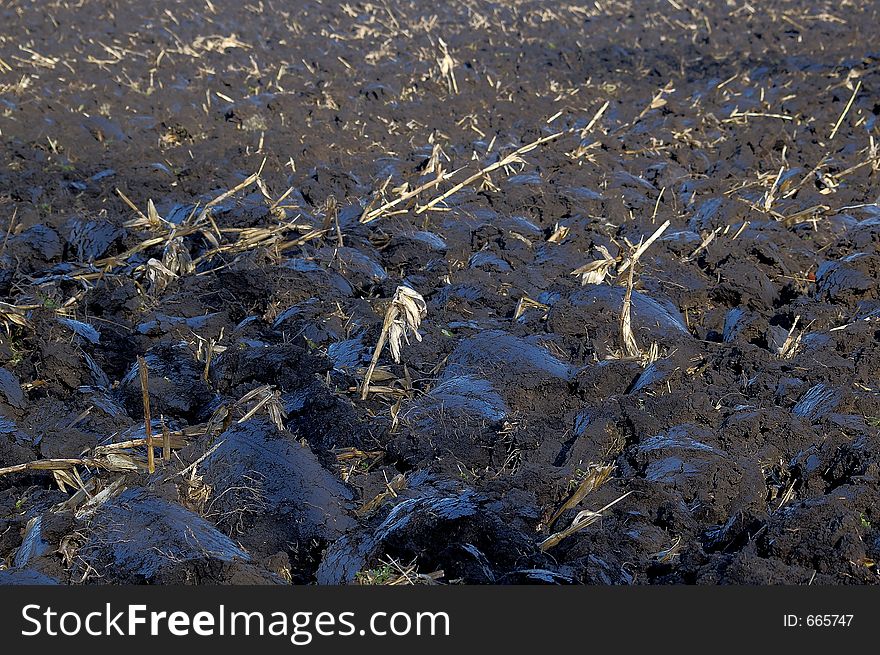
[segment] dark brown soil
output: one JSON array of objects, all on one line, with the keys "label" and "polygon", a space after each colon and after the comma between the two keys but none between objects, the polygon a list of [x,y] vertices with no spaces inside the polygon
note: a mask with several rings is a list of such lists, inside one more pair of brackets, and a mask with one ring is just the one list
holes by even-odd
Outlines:
[{"label": "dark brown soil", "polygon": [[[727,584],[877,583],[880,552],[880,291],[880,128],[880,11],[876,2],[601,2],[576,5],[525,1],[393,2],[24,2],[0,2],[0,446],[0,468],[50,458],[99,458],[101,447],[146,435],[137,356],[146,357],[153,433],[175,438],[171,461],[158,460],[155,474],[79,465],[63,474],[31,469],[0,475],[0,583],[316,583],[386,582],[400,575],[446,583]],[[627,275],[585,285],[571,272],[608,252],[616,258],[668,220],[671,225],[637,262],[632,299],[633,334],[643,352],[656,343],[657,361],[622,356],[620,321]],[[384,351],[367,401],[357,392],[397,286],[413,287],[428,301],[420,340],[404,346],[400,365]],[[467,176],[538,139],[562,133],[422,212],[420,208]],[[551,517],[596,466],[614,465],[611,478],[550,524]],[[368,212],[437,177],[437,167],[456,174],[369,222]],[[619,499],[598,521],[542,550],[549,535]],[[268,402],[248,416],[256,401],[236,402],[254,389]],[[143,468],[145,447],[121,453]]]}]

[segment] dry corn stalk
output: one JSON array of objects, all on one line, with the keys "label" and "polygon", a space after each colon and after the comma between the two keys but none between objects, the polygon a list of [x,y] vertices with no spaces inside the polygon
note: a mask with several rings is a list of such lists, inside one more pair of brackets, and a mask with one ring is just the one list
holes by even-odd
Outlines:
[{"label": "dry corn stalk", "polygon": [[[544,144],[561,136],[567,132],[561,131],[538,139],[521,147],[495,162],[486,166],[427,203],[416,207],[416,213],[420,214],[431,209],[436,205],[463,188],[479,180],[484,180],[491,173],[500,168],[507,169],[515,164],[524,162],[520,156],[527,153]],[[437,177],[413,189],[407,191],[401,190],[399,196],[393,200],[388,201],[376,208],[366,208],[360,219],[360,223],[367,223],[377,219],[389,213],[394,208],[428,190],[438,186],[443,182],[455,176],[467,167],[462,167],[452,171],[444,172],[437,171]]]},{"label": "dry corn stalk", "polygon": [[161,294],[165,289],[178,275],[163,264],[163,262],[155,258],[150,258],[144,265],[140,266],[135,269],[135,274],[144,276],[149,283],[150,292],[155,295]]},{"label": "dry corn stalk", "polygon": [[439,41],[439,46],[442,56],[438,58],[438,63],[441,76],[446,80],[449,93],[459,94],[458,87],[454,72],[455,63],[450,54],[446,43],[441,38]]},{"label": "dry corn stalk", "polygon": [[154,455],[152,434],[149,389],[149,376],[147,363],[144,357],[138,355],[137,360],[141,384],[145,429],[145,437],[147,452],[148,469],[151,474],[155,472]]},{"label": "dry corn stalk", "polygon": [[639,358],[642,354],[633,334],[631,323],[631,315],[632,299],[634,266],[630,266],[627,280],[627,284],[620,315],[620,330],[622,351],[626,357]]},{"label": "dry corn stalk", "polygon": [[551,243],[561,243],[566,237],[570,231],[570,227],[557,223],[554,228],[553,234],[546,240]]},{"label": "dry corn stalk", "polygon": [[[148,469],[148,464],[144,459],[135,457],[130,451],[147,446],[149,441],[145,438],[140,438],[93,447],[89,456],[78,458],[41,459],[0,468],[0,476],[28,471],[69,471],[78,466],[101,469],[113,472],[124,472]],[[188,444],[188,437],[197,436],[200,426],[194,432],[191,428],[181,431],[169,432],[167,441],[169,449],[182,449]]]},{"label": "dry corn stalk", "polygon": [[147,467],[142,461],[138,461],[129,455],[118,452],[111,452],[97,456],[82,458],[64,458],[36,460],[21,464],[0,468],[0,476],[27,471],[52,471],[69,470],[79,466],[98,468],[116,472],[134,471]]},{"label": "dry corn stalk", "polygon": [[618,274],[621,274],[627,270],[630,266],[635,264],[648,248],[651,245],[661,236],[670,225],[670,221],[667,220],[646,240],[638,245],[635,251],[629,259],[622,264],[618,270]]},{"label": "dry corn stalk", "polygon": [[417,341],[421,341],[421,336],[418,331],[421,321],[427,314],[427,308],[424,298],[417,292],[407,286],[398,286],[384,317],[382,329],[374,351],[370,365],[366,372],[361,391],[361,400],[366,399],[369,392],[371,379],[384,345],[387,339],[395,363],[399,363],[403,343],[409,344],[409,333],[413,334]]},{"label": "dry corn stalk", "polygon": [[630,254],[627,258],[622,255],[614,258],[604,246],[596,246],[602,257],[576,269],[571,273],[581,276],[582,284],[602,284],[612,273],[612,269],[616,268],[617,276],[629,271],[626,281],[626,291],[623,299],[620,316],[620,327],[621,349],[624,357],[639,358],[646,364],[656,360],[658,350],[654,345],[649,349],[648,354],[644,355],[635,338],[632,328],[632,295],[634,284],[634,268],[639,259],[651,244],[658,239],[669,226],[671,222],[667,220],[646,240],[640,241],[637,247],[630,244]]},{"label": "dry corn stalk", "polygon": [[516,320],[520,318],[527,310],[532,308],[539,309],[545,312],[549,310],[549,306],[543,303],[541,303],[527,296],[522,296],[518,302],[514,310],[513,318]]}]

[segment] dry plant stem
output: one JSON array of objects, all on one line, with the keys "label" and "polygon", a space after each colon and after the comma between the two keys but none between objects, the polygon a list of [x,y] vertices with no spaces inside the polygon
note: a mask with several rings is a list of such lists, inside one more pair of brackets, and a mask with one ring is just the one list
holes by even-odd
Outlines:
[{"label": "dry plant stem", "polygon": [[581,138],[583,138],[587,135],[602,116],[610,105],[610,101],[606,101],[596,113],[588,124],[581,133]]},{"label": "dry plant stem", "polygon": [[31,470],[63,470],[72,468],[78,465],[88,464],[89,460],[76,458],[66,459],[59,459],[43,459],[2,468],[0,468],[0,476],[20,472]]},{"label": "dry plant stem", "polygon": [[692,261],[702,252],[707,248],[721,230],[720,226],[716,228],[705,237],[703,239],[701,243],[689,256],[685,257],[683,261],[687,262]]},{"label": "dry plant stem", "polygon": [[171,442],[170,433],[165,423],[163,418],[162,422],[163,442],[163,461],[166,463],[170,462],[171,456]]},{"label": "dry plant stem", "polygon": [[[500,160],[480,170],[423,206],[417,208],[416,213],[421,214],[473,182],[493,171],[516,162],[520,155],[527,153],[542,144],[555,139],[566,132],[559,132],[539,139],[521,147]],[[380,217],[398,205],[416,196],[422,192],[435,187],[454,176],[464,168],[460,168],[439,176],[435,179],[425,183],[414,189],[403,194],[394,200],[385,203],[381,206],[363,214],[360,220],[361,223],[368,223]]]},{"label": "dry plant stem", "polygon": [[145,431],[145,437],[147,452],[147,461],[148,469],[151,474],[155,472],[155,466],[151,425],[150,404],[148,382],[148,370],[146,362],[142,356],[138,356],[137,360],[139,369],[144,411]]},{"label": "dry plant stem", "polygon": [[[127,450],[142,447],[146,445],[146,439],[134,439],[95,447],[93,453],[97,457],[114,453],[118,453]],[[187,442],[184,436],[179,434],[171,434],[169,430],[169,447],[173,449],[179,449],[186,446]]]},{"label": "dry plant stem", "polygon": [[551,535],[539,544],[539,549],[544,552],[557,545],[563,540],[569,536],[584,529],[599,520],[606,511],[634,492],[629,491],[610,503],[595,512],[587,511],[583,511],[576,516],[571,525],[567,528]]},{"label": "dry plant stem", "polygon": [[[0,476],[27,471],[57,471],[73,469],[78,466],[83,466],[103,469],[116,472],[134,470],[144,467],[142,463],[133,459],[123,451],[147,446],[147,439],[134,439],[96,447],[93,451],[91,457],[42,459],[7,467],[0,468]],[[187,442],[181,435],[169,433],[169,448],[179,449],[186,446]]]},{"label": "dry plant stem", "polygon": [[149,223],[149,218],[127,197],[118,187],[115,190],[117,194],[129,208],[133,210],[138,216],[138,217],[146,223]]},{"label": "dry plant stem", "polygon": [[5,252],[7,245],[9,239],[16,222],[17,214],[17,206],[13,211],[12,215],[9,220],[7,230],[6,230],[2,245],[0,245],[0,256],[2,256]]},{"label": "dry plant stem", "polygon": [[221,440],[208,449],[205,453],[192,463],[182,470],[166,479],[170,479],[175,476],[184,477],[189,474],[195,474],[198,466],[200,464],[214,453],[225,441]]},{"label": "dry plant stem", "polygon": [[214,339],[211,339],[208,344],[206,355],[205,365],[202,376],[202,379],[206,381],[208,380],[210,372],[210,366],[213,355],[215,343]]},{"label": "dry plant stem", "polygon": [[196,224],[201,223],[207,216],[211,208],[215,206],[239,191],[255,183],[259,178],[262,167],[261,165],[261,170],[248,176],[244,181],[207,202],[198,215],[196,220]]},{"label": "dry plant stem", "polygon": [[364,214],[360,219],[360,223],[367,223],[379,218],[384,214],[398,205],[416,196],[423,191],[436,187],[442,182],[457,174],[462,169],[458,169],[444,174],[431,181],[427,182],[412,190],[403,194],[394,200],[385,203],[379,207]]},{"label": "dry plant stem", "polygon": [[386,489],[364,504],[355,510],[356,515],[360,516],[364,516],[369,514],[377,508],[387,499],[393,497],[397,497],[399,491],[403,490],[407,484],[406,476],[403,474],[397,474],[392,480],[386,483]]},{"label": "dry plant stem", "polygon": [[529,152],[540,145],[555,139],[566,133],[564,132],[559,132],[543,137],[521,147],[494,163],[485,167],[426,204],[416,209],[416,214],[420,214],[435,206],[463,188],[495,170],[507,166],[516,162],[520,156]]},{"label": "dry plant stem", "polygon": [[859,80],[854,89],[852,95],[842,113],[835,124],[831,133],[830,132],[829,140],[834,139],[843,121],[851,108],[853,103],[861,88],[861,80]]},{"label": "dry plant stem", "polygon": [[636,341],[632,331],[631,322],[631,300],[634,282],[633,277],[635,266],[630,266],[626,292],[623,301],[620,318],[621,346],[626,356],[631,357],[637,357],[641,356],[641,351]]},{"label": "dry plant stem", "polygon": [[343,235],[340,224],[339,217],[337,212],[335,216],[335,221],[337,240],[337,248],[343,248],[344,246]]},{"label": "dry plant stem", "polygon": [[384,346],[389,330],[398,311],[392,302],[385,315],[381,332],[378,340],[369,366],[365,375],[361,390],[361,400],[366,400],[370,386],[370,381]]},{"label": "dry plant stem", "polygon": [[670,221],[667,220],[644,242],[638,246],[635,252],[629,260],[623,263],[623,265],[619,268],[618,273],[623,273],[641,257],[647,249],[651,245],[661,236],[670,225]]},{"label": "dry plant stem", "polygon": [[552,528],[564,512],[574,507],[578,504],[590,493],[602,485],[609,479],[614,468],[613,464],[609,465],[601,465],[591,469],[575,491],[558,509],[547,523],[548,527]]}]

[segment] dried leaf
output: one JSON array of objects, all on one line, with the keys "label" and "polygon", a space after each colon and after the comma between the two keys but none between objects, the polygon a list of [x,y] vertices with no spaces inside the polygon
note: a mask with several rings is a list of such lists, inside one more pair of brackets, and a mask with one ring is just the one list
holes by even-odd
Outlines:
[{"label": "dried leaf", "polygon": [[404,343],[409,344],[409,334],[411,333],[417,341],[421,341],[421,336],[418,331],[421,321],[427,314],[427,307],[423,297],[417,292],[408,287],[400,286],[396,291],[389,312],[394,312],[388,331],[388,340],[394,362],[399,363],[401,350]]},{"label": "dried leaf", "polygon": [[162,263],[167,270],[176,275],[184,275],[192,273],[195,269],[189,250],[184,245],[183,238],[179,236],[169,240],[165,247],[163,252]]},{"label": "dried leaf", "polygon": [[602,284],[610,273],[612,267],[616,265],[618,260],[611,256],[610,252],[602,245],[596,247],[602,257],[576,269],[571,273],[574,275],[580,275],[582,285],[593,284]]},{"label": "dried leaf", "polygon": [[417,341],[421,341],[421,336],[418,331],[421,321],[427,314],[427,305],[422,295],[407,286],[399,286],[396,290],[391,302],[386,312],[381,333],[365,376],[361,389],[361,398],[366,399],[370,389],[370,383],[384,344],[387,339],[393,360],[399,364],[403,343],[409,344],[409,338],[410,332]]},{"label": "dried leaf", "polygon": [[544,552],[553,547],[569,536],[591,525],[600,519],[605,512],[632,493],[632,491],[626,493],[597,511],[583,510],[577,514],[568,528],[552,534],[539,544],[540,551]]}]

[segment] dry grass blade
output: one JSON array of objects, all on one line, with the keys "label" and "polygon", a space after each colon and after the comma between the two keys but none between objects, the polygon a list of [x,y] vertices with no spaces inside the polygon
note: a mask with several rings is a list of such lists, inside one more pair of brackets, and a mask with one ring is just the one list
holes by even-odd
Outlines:
[{"label": "dry grass blade", "polygon": [[677,536],[672,545],[668,548],[658,552],[653,555],[654,559],[661,563],[667,563],[679,556],[679,553],[683,540],[681,536]]},{"label": "dry grass blade", "polygon": [[385,452],[381,450],[365,451],[352,447],[347,447],[334,450],[338,462],[343,466],[342,477],[343,481],[348,482],[351,477],[357,473],[367,473],[376,465],[384,459]]},{"label": "dry grass blade", "polygon": [[385,455],[385,452],[381,450],[365,451],[352,447],[346,447],[335,450],[336,457],[339,462],[354,460],[360,460],[380,458]]},{"label": "dry grass blade", "polygon": [[195,477],[198,466],[215,452],[226,440],[221,440],[215,444],[197,459],[186,467],[172,476],[173,477],[184,477],[188,475],[192,478]]},{"label": "dry grass blade", "polygon": [[234,33],[229,36],[216,35],[200,36],[196,37],[191,45],[193,49],[198,50],[223,53],[228,49],[233,48],[248,49],[252,48],[250,44],[240,41]]},{"label": "dry grass blade", "polygon": [[592,129],[594,125],[598,122],[610,105],[610,101],[606,101],[594,115],[586,127],[581,131],[580,136],[582,139],[586,138]]},{"label": "dry grass blade", "polygon": [[685,262],[689,262],[695,260],[698,255],[708,247],[721,230],[722,228],[719,226],[707,234],[707,236],[703,238],[700,245],[689,255],[682,260]]},{"label": "dry grass blade", "polygon": [[427,182],[414,189],[403,193],[395,199],[387,202],[379,207],[366,212],[360,218],[360,223],[367,223],[379,218],[390,210],[425,191],[435,187],[452,177],[463,169],[462,168],[441,174],[435,179]]},{"label": "dry grass blade", "polygon": [[770,212],[775,198],[775,195],[779,187],[782,176],[785,170],[785,166],[781,167],[769,191],[765,195],[763,205],[763,207],[766,212]]},{"label": "dry grass blade", "polygon": [[115,191],[127,206],[138,215],[138,219],[134,222],[130,221],[126,223],[126,227],[147,226],[151,225],[149,217],[142,212],[118,187]]},{"label": "dry grass blade", "polygon": [[[91,500],[100,487],[100,481],[97,476],[93,476],[80,488],[67,499],[53,506],[52,510],[54,513],[74,510],[87,500]],[[121,481],[122,477],[116,479]],[[58,472],[53,471],[53,475]]]},{"label": "dry grass blade", "polygon": [[106,487],[83,502],[76,510],[76,517],[79,521],[89,516],[109,500],[121,493],[125,490],[124,482],[125,476],[118,478]]},{"label": "dry grass blade", "polygon": [[644,108],[635,121],[641,120],[650,111],[664,107],[667,103],[667,100],[663,97],[675,92],[675,89],[672,82],[670,81],[654,95],[650,104]]},{"label": "dry grass blade", "polygon": [[167,426],[165,423],[163,417],[162,422],[163,446],[162,450],[163,456],[163,461],[166,463],[170,462],[171,458],[171,436]]},{"label": "dry grass blade", "polygon": [[60,490],[66,494],[68,486],[86,494],[88,496],[89,494],[76,468],[74,467],[70,469],[52,470],[53,476]]},{"label": "dry grass blade", "polygon": [[786,216],[778,215],[775,217],[787,228],[791,228],[802,223],[810,222],[817,223],[825,213],[829,211],[830,207],[826,205],[814,205],[805,209],[798,211]]},{"label": "dry grass blade", "polygon": [[548,242],[553,243],[560,243],[566,238],[570,231],[569,226],[561,225],[557,223],[555,227],[553,232],[547,240]]},{"label": "dry grass blade", "polygon": [[[133,439],[126,441],[97,446],[93,450],[93,456],[98,457],[147,446],[147,439]],[[187,445],[187,440],[184,435],[178,432],[172,434],[169,431],[169,446],[173,449],[181,449]]]},{"label": "dry grass blade", "polygon": [[152,225],[159,225],[163,223],[168,223],[159,214],[152,199],[148,199],[147,206],[147,216],[149,220]]},{"label": "dry grass blade", "polygon": [[557,545],[566,538],[586,528],[601,519],[604,513],[612,507],[634,492],[631,491],[624,494],[615,500],[595,512],[588,510],[583,510],[576,515],[569,527],[563,530],[552,534],[540,543],[539,547],[542,553]]},{"label": "dry grass blade", "polygon": [[438,59],[438,63],[441,76],[446,79],[449,92],[455,94],[459,93],[458,87],[454,72],[455,63],[448,50],[448,47],[441,37],[439,44],[441,55]]},{"label": "dry grass blade", "polygon": [[257,182],[262,171],[262,164],[259,171],[252,174],[239,184],[222,193],[206,203],[196,218],[195,223],[197,225],[203,222],[207,217],[212,208],[238,192],[248,187]]}]

